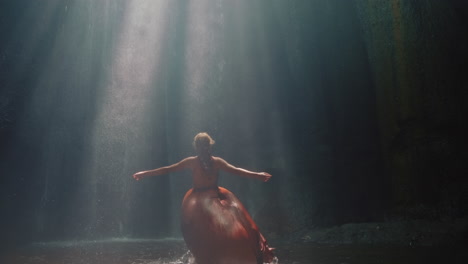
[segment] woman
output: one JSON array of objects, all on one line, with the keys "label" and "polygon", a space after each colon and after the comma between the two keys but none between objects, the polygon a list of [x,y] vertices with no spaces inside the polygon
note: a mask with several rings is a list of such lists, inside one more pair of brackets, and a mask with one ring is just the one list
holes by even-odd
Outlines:
[{"label": "woman", "polygon": [[181,222],[183,235],[187,245],[194,256],[198,264],[257,264],[268,263],[273,260],[273,248],[269,248],[265,239],[259,231],[257,226],[240,201],[228,190],[218,186],[218,174],[220,170],[246,177],[267,181],[271,178],[270,174],[263,172],[258,173],[235,167],[221,158],[212,156],[211,151],[214,140],[206,133],[200,133],[195,136],[193,143],[197,156],[186,158],[176,164],[152,170],[139,172],[132,176],[137,180],[147,177],[160,175],[184,169],[191,169],[193,179],[193,188],[186,193],[182,203],[182,217]]}]

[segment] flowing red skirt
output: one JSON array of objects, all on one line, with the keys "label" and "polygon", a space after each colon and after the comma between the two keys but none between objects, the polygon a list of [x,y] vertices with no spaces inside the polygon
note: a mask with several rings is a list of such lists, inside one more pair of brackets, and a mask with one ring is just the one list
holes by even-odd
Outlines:
[{"label": "flowing red skirt", "polygon": [[259,231],[257,226],[242,204],[233,193],[224,188],[220,187],[216,189],[197,190],[191,189],[185,195],[182,205],[182,218],[181,222],[183,235],[186,243],[196,260],[197,264],[258,264],[271,262],[274,256],[265,239]]}]

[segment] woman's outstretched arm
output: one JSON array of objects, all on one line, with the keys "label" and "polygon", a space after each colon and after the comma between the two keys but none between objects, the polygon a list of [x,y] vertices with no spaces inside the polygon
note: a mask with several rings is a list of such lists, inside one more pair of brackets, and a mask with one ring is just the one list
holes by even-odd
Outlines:
[{"label": "woman's outstretched arm", "polygon": [[265,182],[266,182],[272,177],[269,173],[263,172],[253,172],[245,169],[239,168],[236,167],[230,164],[223,159],[221,158],[216,158],[219,169],[221,169],[227,172],[238,175],[242,176],[261,180]]},{"label": "woman's outstretched arm", "polygon": [[171,165],[151,170],[138,172],[133,175],[133,179],[139,180],[145,177],[156,176],[165,174],[184,169],[191,167],[191,162],[193,159],[193,157],[188,157],[190,158],[186,158],[179,162]]}]

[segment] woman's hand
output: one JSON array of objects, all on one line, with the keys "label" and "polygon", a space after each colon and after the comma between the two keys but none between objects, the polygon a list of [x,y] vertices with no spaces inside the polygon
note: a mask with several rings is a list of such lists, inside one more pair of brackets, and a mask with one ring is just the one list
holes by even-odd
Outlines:
[{"label": "woman's hand", "polygon": [[134,179],[138,181],[139,180],[145,177],[145,173],[143,172],[138,172],[134,174],[133,177]]},{"label": "woman's hand", "polygon": [[264,182],[266,182],[273,176],[268,173],[264,172],[260,172],[259,175],[260,179]]}]

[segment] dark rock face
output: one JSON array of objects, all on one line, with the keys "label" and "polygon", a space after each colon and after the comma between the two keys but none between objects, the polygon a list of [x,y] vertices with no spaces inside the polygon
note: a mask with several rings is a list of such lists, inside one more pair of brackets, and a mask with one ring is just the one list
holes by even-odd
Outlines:
[{"label": "dark rock face", "polygon": [[420,3],[413,1],[374,1],[370,4],[363,1],[356,1],[360,14],[376,90],[379,127],[384,164],[384,173],[389,178],[390,207],[402,210],[422,204],[440,208],[439,216],[447,214],[458,216],[466,215],[466,195],[459,189],[467,186],[466,177],[461,176],[467,173],[466,154],[467,141],[464,135],[468,129],[465,118],[468,80],[465,76],[467,54],[466,20],[462,14],[466,11],[466,6],[458,1],[447,1],[443,2],[431,1]]}]

